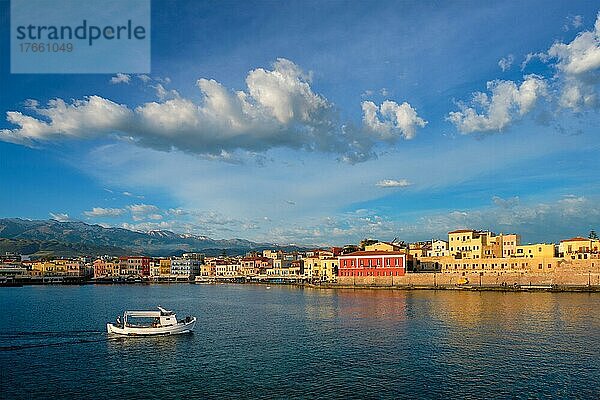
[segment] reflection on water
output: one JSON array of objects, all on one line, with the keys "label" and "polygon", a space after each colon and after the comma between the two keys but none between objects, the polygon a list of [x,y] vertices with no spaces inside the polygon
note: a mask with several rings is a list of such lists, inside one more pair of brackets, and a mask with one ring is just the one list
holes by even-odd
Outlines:
[{"label": "reflection on water", "polygon": [[[595,349],[600,341],[600,295],[571,293],[512,293],[445,291],[328,290],[275,286],[268,290],[262,285],[159,285],[149,286],[24,287],[0,289],[0,307],[6,314],[0,329],[0,398],[23,398],[59,396],[82,398],[177,398],[182,397],[203,398],[300,398],[327,397],[350,398],[484,398],[599,398],[600,358]],[[150,309],[159,303],[185,315],[196,315],[199,320],[194,334],[152,337],[111,337],[104,332],[105,323],[127,309]]]}]

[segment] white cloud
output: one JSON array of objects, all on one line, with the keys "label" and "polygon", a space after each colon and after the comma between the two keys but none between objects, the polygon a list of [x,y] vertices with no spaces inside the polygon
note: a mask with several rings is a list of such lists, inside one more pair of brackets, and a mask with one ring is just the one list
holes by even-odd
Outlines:
[{"label": "white cloud", "polygon": [[25,115],[20,112],[7,111],[7,121],[20,127],[16,129],[0,129],[0,140],[24,144],[30,144],[37,141],[43,141],[61,137],[69,137],[78,138],[110,134],[115,131],[124,131],[131,120],[132,113],[126,106],[117,104],[98,96],[90,96],[82,100],[75,100],[72,104],[68,104],[62,99],[49,100],[47,108],[40,108],[35,101],[30,102],[29,109],[45,119],[40,119]]},{"label": "white cloud", "polygon": [[388,188],[405,187],[410,186],[410,182],[407,181],[409,180],[403,179],[399,180],[389,179],[385,179],[377,182],[376,185],[377,187]]},{"label": "white cloud", "polygon": [[50,214],[51,218],[59,222],[66,222],[70,221],[70,218],[68,214],[66,213],[52,213],[52,212],[48,214]]},{"label": "white cloud", "polygon": [[547,59],[552,59],[556,60],[555,66],[557,70],[557,76],[561,82],[562,86],[560,93],[559,106],[576,110],[586,107],[594,107],[598,105],[598,97],[597,92],[600,79],[600,12],[596,20],[593,30],[581,32],[569,43],[556,42],[551,46],[546,55]]},{"label": "white cloud", "polygon": [[488,82],[487,87],[492,95],[480,92],[475,92],[469,105],[459,103],[460,111],[450,112],[447,119],[454,124],[464,134],[475,132],[500,131],[511,124],[516,119],[523,116],[531,111],[540,97],[547,96],[548,85],[544,79],[537,75],[524,76],[524,80],[519,87],[512,81],[497,80]]},{"label": "white cloud", "polygon": [[116,84],[123,83],[129,84],[131,79],[130,75],[125,74],[121,73],[117,73],[115,77],[114,75],[110,80],[111,85],[112,84]]},{"label": "white cloud", "polygon": [[560,70],[568,74],[574,75],[581,74],[595,70],[600,67],[600,14],[599,14],[594,27],[594,31],[586,31],[579,33],[573,41],[567,44],[558,42],[552,45],[548,52],[548,55],[558,59],[556,66]]},{"label": "white cloud", "polygon": [[566,18],[566,22],[563,28],[564,31],[568,31],[572,28],[578,28],[582,26],[583,24],[583,16],[579,15],[571,15]]},{"label": "white cloud", "polygon": [[161,219],[156,217],[160,215],[160,208],[150,204],[145,204],[133,204],[126,207],[131,212],[134,221],[141,221],[145,219]]},{"label": "white cloud", "polygon": [[83,214],[89,217],[97,218],[106,217],[117,217],[122,215],[126,212],[124,209],[116,208],[108,208],[94,207],[89,211],[84,211]]},{"label": "white cloud", "polygon": [[510,54],[506,57],[504,57],[499,60],[498,63],[499,66],[503,72],[509,70],[512,65],[514,61],[514,56],[511,54]]},{"label": "white cloud", "polygon": [[140,232],[144,232],[158,230],[167,230],[172,231],[182,227],[182,225],[172,221],[163,221],[159,222],[153,222],[129,223],[123,223],[120,225],[122,228]]},{"label": "white cloud", "polygon": [[[160,101],[145,103],[131,109],[98,96],[91,96],[68,103],[61,99],[50,100],[45,108],[32,101],[28,108],[35,116],[26,115],[17,111],[7,111],[7,120],[17,128],[0,130],[0,140],[29,145],[58,138],[88,138],[111,135],[119,136],[139,145],[163,151],[179,150],[212,158],[231,160],[236,149],[253,153],[279,147],[339,154],[341,159],[353,162],[362,161],[374,156],[373,148],[382,143],[390,143],[400,136],[409,139],[414,137],[416,127],[423,127],[426,123],[407,102],[399,105],[392,101],[385,101],[379,109],[372,102],[365,106],[369,115],[365,117],[365,129],[354,129],[340,123],[333,105],[324,97],[314,92],[311,86],[311,77],[290,60],[278,59],[271,70],[258,68],[247,73],[245,91],[230,91],[216,81],[202,78],[196,82],[203,100],[199,104],[165,88],[160,82],[154,86]],[[154,81],[147,76],[137,75],[144,82]]]},{"label": "white cloud", "polygon": [[405,102],[400,105],[393,101],[386,100],[379,107],[372,101],[362,101],[363,118],[363,122],[368,131],[372,132],[378,140],[385,141],[394,141],[401,137],[408,140],[414,138],[416,134],[416,128],[425,126],[427,122],[417,115],[416,110],[409,104]]},{"label": "white cloud", "polygon": [[362,94],[361,92],[361,97],[365,98],[368,97],[372,96],[374,93],[374,91],[372,90],[365,90]]}]

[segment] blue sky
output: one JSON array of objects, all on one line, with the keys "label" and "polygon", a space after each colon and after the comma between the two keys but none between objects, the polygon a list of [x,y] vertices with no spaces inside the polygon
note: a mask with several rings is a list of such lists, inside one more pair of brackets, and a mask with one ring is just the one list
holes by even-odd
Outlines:
[{"label": "blue sky", "polygon": [[468,228],[521,233],[525,242],[554,241],[600,229],[599,107],[600,59],[600,9],[591,2],[417,2],[208,2],[160,1],[152,3],[152,72],[146,75],[88,74],[71,75],[9,74],[9,2],[0,2],[0,112],[6,116],[0,123],[0,209],[3,217],[68,219],[141,230],[164,229],[223,238],[237,237],[282,243],[345,244],[367,237],[413,241],[442,237],[451,229]]}]

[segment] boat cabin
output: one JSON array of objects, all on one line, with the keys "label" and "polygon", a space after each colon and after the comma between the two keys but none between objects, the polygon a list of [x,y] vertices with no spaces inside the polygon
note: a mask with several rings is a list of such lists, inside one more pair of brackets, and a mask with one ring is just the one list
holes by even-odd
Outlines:
[{"label": "boat cabin", "polygon": [[166,310],[159,306],[159,311],[125,311],[123,317],[123,326],[143,326],[145,325],[131,324],[130,319],[152,319],[151,326],[156,327],[161,327],[174,325],[178,323],[175,313],[172,311]]}]

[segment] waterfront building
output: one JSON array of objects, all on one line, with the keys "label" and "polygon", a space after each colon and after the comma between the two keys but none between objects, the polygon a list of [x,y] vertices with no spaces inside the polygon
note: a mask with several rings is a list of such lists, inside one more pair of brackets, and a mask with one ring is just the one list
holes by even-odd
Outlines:
[{"label": "waterfront building", "polygon": [[580,237],[576,237],[568,239],[561,240],[559,246],[559,256],[569,260],[582,260],[594,258],[600,258],[600,240]]},{"label": "waterfront building", "polygon": [[424,257],[427,257],[428,254],[431,250],[431,243],[429,242],[418,242],[409,244],[408,253],[411,256],[415,259],[420,259]]},{"label": "waterfront building", "polygon": [[536,257],[547,258],[551,258],[556,256],[556,246],[553,244],[529,244],[527,245],[522,245],[516,246],[515,253],[510,255],[513,257],[535,258]]},{"label": "waterfront building", "polygon": [[94,260],[93,265],[94,274],[94,278],[99,278],[107,276],[106,266],[106,262],[102,259],[96,259],[98,260]]},{"label": "waterfront building", "polygon": [[120,273],[119,265],[119,261],[118,259],[115,259],[111,260],[105,261],[105,266],[106,276],[113,277],[118,277]]},{"label": "waterfront building", "polygon": [[329,251],[311,251],[309,256],[305,257],[302,261],[303,269],[303,273],[302,275],[304,279],[310,282],[331,282],[335,281],[337,276],[339,263],[338,258],[333,256],[333,252]]},{"label": "waterfront building", "polygon": [[28,274],[27,268],[15,263],[9,262],[2,262],[0,265],[0,278],[20,278]]},{"label": "waterfront building", "polygon": [[120,275],[119,260],[112,260],[105,258],[101,258],[93,261],[93,278],[113,277],[117,277]]},{"label": "waterfront building", "polygon": [[84,272],[85,268],[84,264],[79,260],[66,260],[65,264],[66,274],[68,276],[84,276],[85,274]]},{"label": "waterfront building", "polygon": [[298,260],[283,264],[274,264],[273,268],[267,268],[267,278],[279,278],[285,280],[292,280],[297,281],[302,278],[301,267],[303,260]]},{"label": "waterfront building", "polygon": [[517,252],[517,248],[520,244],[520,239],[521,241],[520,235],[516,234],[500,234],[494,238],[497,243],[501,245],[501,257],[509,257],[513,255]]},{"label": "waterfront building", "polygon": [[432,240],[431,243],[431,249],[429,250],[427,255],[430,257],[439,257],[448,256],[450,255],[448,243],[447,241],[437,239],[439,240]]},{"label": "waterfront building", "polygon": [[246,277],[251,277],[266,274],[266,270],[272,266],[273,259],[265,257],[259,256],[248,256],[241,259],[241,267],[242,275]]},{"label": "waterfront building", "polygon": [[292,265],[293,261],[294,260],[291,260],[282,258],[280,259],[274,259],[273,262],[273,268],[282,269],[288,268]]},{"label": "waterfront building", "polygon": [[203,263],[199,259],[193,258],[176,257],[171,259],[171,275],[180,276],[186,276],[191,278],[196,276],[200,274],[200,267]]},{"label": "waterfront building", "polygon": [[55,260],[51,261],[40,261],[32,263],[32,276],[62,276],[66,275],[66,262],[63,260]]},{"label": "waterfront building", "polygon": [[327,257],[322,259],[321,258],[320,273],[320,278],[322,282],[335,282],[339,272],[339,259],[336,257]]},{"label": "waterfront building", "polygon": [[467,229],[460,229],[448,233],[448,239],[450,255],[454,256],[457,259],[470,259],[497,258],[508,257],[516,252],[517,245],[520,245],[520,236],[516,234],[504,234],[496,235],[492,232]]},{"label": "waterfront building", "polygon": [[204,278],[211,278],[215,277],[216,273],[216,264],[212,261],[201,265],[200,270],[200,276]]},{"label": "waterfront building", "polygon": [[230,278],[236,278],[242,276],[242,270],[241,263],[236,259],[228,259],[224,260],[218,260],[222,262],[216,263],[215,268],[215,277]]},{"label": "waterfront building", "polygon": [[158,259],[152,259],[150,262],[150,276],[152,277],[156,277],[160,276],[160,260]]},{"label": "waterfront building", "polygon": [[[493,235],[491,232],[466,229],[460,229],[448,233],[448,239],[451,255],[458,259],[478,259],[483,258],[484,252],[484,246],[488,246],[490,243],[490,239]],[[489,247],[487,250],[490,251]]]},{"label": "waterfront building", "polygon": [[442,257],[435,260],[441,264],[441,273],[453,273],[462,272],[463,274],[483,274],[492,273],[497,275],[512,272],[524,272],[533,271],[541,273],[552,272],[556,269],[563,260],[555,257],[538,257],[528,258],[524,257],[520,258],[515,256],[505,258],[471,259],[457,259],[453,257]]},{"label": "waterfront building", "polygon": [[121,276],[128,276],[132,277],[141,276],[145,277],[150,276],[150,264],[151,258],[144,256],[127,256],[125,257],[120,257],[119,261],[120,273]]},{"label": "waterfront building", "polygon": [[403,276],[406,272],[407,261],[411,257],[404,252],[398,251],[384,251],[379,250],[375,251],[359,251],[339,256],[339,276],[362,276]]},{"label": "waterfront building", "polygon": [[163,276],[167,276],[171,274],[171,259],[169,258],[161,258],[159,261],[159,275],[165,277]]},{"label": "waterfront building", "polygon": [[[311,281],[316,281],[320,280],[321,267],[320,258],[317,256],[312,255],[304,258],[303,261],[304,268],[303,272],[303,276],[306,280]],[[315,254],[312,251],[311,254]]]}]

